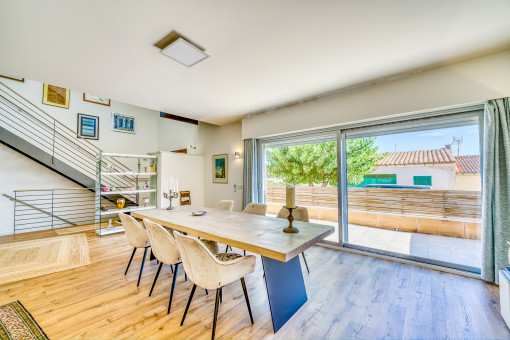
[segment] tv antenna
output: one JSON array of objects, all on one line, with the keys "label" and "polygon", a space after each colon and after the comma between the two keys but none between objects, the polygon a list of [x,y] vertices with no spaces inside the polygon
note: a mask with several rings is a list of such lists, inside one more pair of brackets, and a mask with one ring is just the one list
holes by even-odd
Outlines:
[{"label": "tv antenna", "polygon": [[462,136],[458,137],[453,136],[452,146],[456,144],[457,144],[457,156],[461,155],[460,154],[460,145],[461,145],[463,141],[463,137]]}]

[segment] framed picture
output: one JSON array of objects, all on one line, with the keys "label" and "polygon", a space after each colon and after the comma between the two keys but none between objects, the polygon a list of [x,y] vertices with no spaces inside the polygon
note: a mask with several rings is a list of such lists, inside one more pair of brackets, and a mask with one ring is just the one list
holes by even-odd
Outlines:
[{"label": "framed picture", "polygon": [[99,131],[98,129],[99,125],[99,117],[78,113],[77,132],[79,137],[90,139],[93,139],[97,140]]},{"label": "framed picture", "polygon": [[227,184],[228,182],[228,154],[221,154],[219,155],[214,155],[212,156],[213,168],[213,183],[220,183]]},{"label": "framed picture", "polygon": [[102,105],[109,106],[110,106],[110,99],[92,95],[90,94],[84,93],[83,96],[83,101],[85,101]]},{"label": "framed picture", "polygon": [[180,191],[180,205],[191,205],[190,191]]},{"label": "framed picture", "polygon": [[24,78],[11,75],[1,75],[0,73],[0,77],[21,82],[24,82]]},{"label": "framed picture", "polygon": [[43,104],[55,106],[64,108],[69,109],[69,104],[70,90],[60,87],[48,84],[44,84],[43,89]]},{"label": "framed picture", "polygon": [[119,113],[114,113],[113,111],[112,116],[112,129],[113,131],[136,134],[136,118]]}]

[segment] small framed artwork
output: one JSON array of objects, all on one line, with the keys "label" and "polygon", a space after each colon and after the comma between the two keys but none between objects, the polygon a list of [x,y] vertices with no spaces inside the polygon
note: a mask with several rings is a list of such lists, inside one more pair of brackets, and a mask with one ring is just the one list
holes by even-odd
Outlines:
[{"label": "small framed artwork", "polygon": [[84,138],[89,139],[93,139],[97,140],[98,138],[99,117],[78,113],[78,127],[77,125],[78,136]]},{"label": "small framed artwork", "polygon": [[112,113],[112,129],[113,131],[136,134],[136,118],[119,113]]},{"label": "small framed artwork", "polygon": [[69,104],[70,90],[60,87],[48,84],[44,84],[43,89],[43,104],[55,106],[64,108],[69,109]]},{"label": "small framed artwork", "polygon": [[214,155],[212,156],[213,176],[213,183],[220,183],[227,184],[228,182],[228,154],[221,154],[219,155]]},{"label": "small framed artwork", "polygon": [[24,82],[24,78],[11,75],[1,75],[0,73],[0,77],[12,80],[18,81],[20,82]]},{"label": "small framed artwork", "polygon": [[180,205],[191,205],[190,191],[180,191]]},{"label": "small framed artwork", "polygon": [[84,93],[83,96],[83,101],[94,103],[107,106],[110,106],[110,99],[92,95],[90,94]]}]

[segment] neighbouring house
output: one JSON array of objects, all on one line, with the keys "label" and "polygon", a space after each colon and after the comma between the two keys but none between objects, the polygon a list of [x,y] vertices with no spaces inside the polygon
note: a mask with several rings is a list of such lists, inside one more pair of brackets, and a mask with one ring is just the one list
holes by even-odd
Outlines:
[{"label": "neighbouring house", "polygon": [[385,157],[376,163],[376,169],[372,174],[365,175],[365,179],[359,186],[370,184],[388,184],[411,185],[429,185],[432,189],[441,190],[462,190],[481,191],[480,166],[480,159],[479,155],[460,156],[456,157],[452,155],[451,145],[445,145],[445,147],[440,149],[398,152],[391,152]]}]

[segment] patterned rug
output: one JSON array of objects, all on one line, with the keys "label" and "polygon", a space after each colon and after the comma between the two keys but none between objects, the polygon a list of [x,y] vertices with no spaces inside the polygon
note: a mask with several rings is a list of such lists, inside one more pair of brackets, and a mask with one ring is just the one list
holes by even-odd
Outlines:
[{"label": "patterned rug", "polygon": [[35,339],[49,339],[47,336],[30,314],[19,301],[14,301],[0,306],[0,340]]}]

